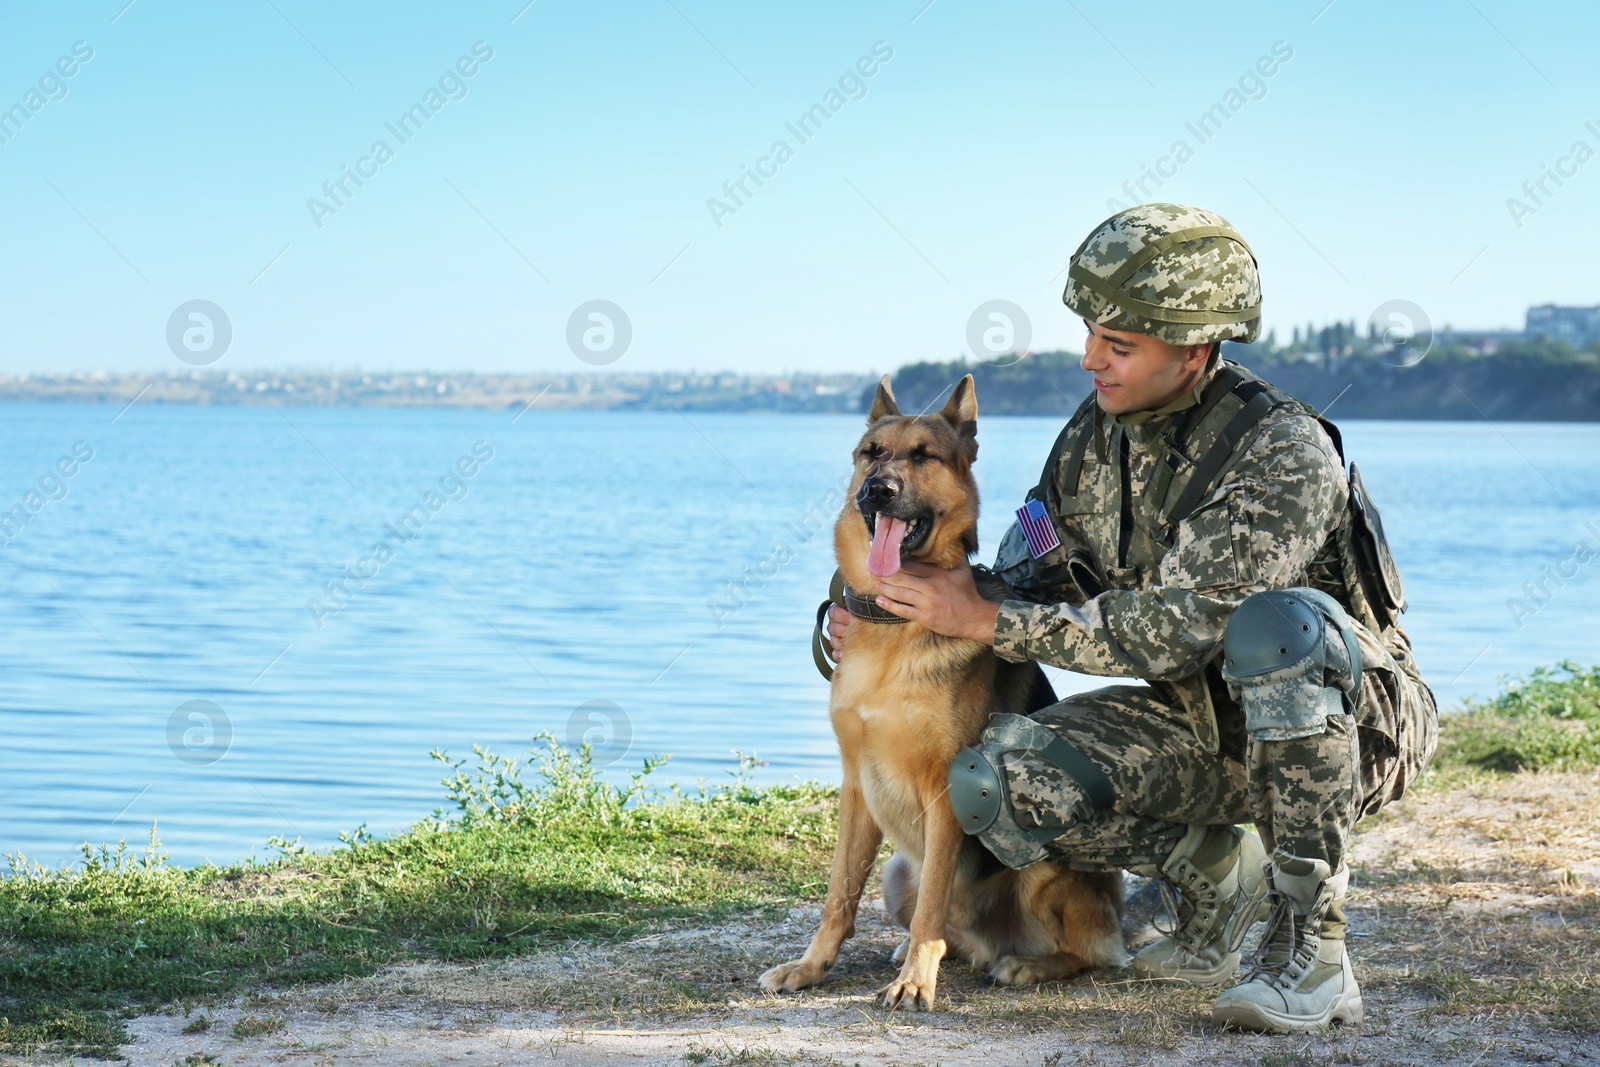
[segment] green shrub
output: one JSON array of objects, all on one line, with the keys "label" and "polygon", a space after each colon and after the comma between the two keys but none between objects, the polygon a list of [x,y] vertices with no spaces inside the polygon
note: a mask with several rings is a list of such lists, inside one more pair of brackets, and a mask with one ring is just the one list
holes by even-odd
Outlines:
[{"label": "green shrub", "polygon": [[1553,668],[1542,667],[1509,683],[1503,693],[1487,701],[1468,701],[1459,713],[1442,717],[1440,749],[1434,765],[1442,769],[1475,769],[1507,774],[1527,770],[1575,770],[1600,768],[1600,666],[1584,669],[1568,660]]}]

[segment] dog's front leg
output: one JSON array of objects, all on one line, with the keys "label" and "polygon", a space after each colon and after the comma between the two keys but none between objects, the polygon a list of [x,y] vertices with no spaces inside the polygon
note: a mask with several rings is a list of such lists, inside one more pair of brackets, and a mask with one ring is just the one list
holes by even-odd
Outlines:
[{"label": "dog's front leg", "polygon": [[760,988],[767,993],[793,992],[819,983],[835,963],[842,943],[855,932],[855,917],[865,885],[884,835],[867,808],[857,774],[847,764],[840,796],[840,834],[833,862],[821,925],[802,958],[771,968],[760,977]]},{"label": "dog's front leg", "polygon": [[963,833],[942,788],[925,807],[923,815],[924,859],[917,899],[909,931],[909,948],[897,978],[879,993],[877,1004],[886,1008],[906,1007],[912,1010],[931,1010],[934,1002],[939,966],[947,948],[944,937],[950,892],[963,840]]}]

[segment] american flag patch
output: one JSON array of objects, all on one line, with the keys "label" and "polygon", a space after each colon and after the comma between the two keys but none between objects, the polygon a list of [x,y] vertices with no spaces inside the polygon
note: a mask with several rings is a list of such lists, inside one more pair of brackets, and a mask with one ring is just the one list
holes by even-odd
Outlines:
[{"label": "american flag patch", "polygon": [[1060,542],[1052,521],[1039,500],[1030,498],[1024,506],[1016,510],[1016,515],[1033,558],[1038,559],[1054,548],[1059,547]]}]

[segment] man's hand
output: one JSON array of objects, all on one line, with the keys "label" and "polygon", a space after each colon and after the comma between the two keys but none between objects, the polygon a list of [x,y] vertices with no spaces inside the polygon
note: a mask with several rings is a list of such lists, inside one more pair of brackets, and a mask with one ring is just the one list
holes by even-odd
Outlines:
[{"label": "man's hand", "polygon": [[[947,636],[970,638],[992,646],[994,626],[1000,605],[982,598],[977,592],[970,565],[963,561],[956,569],[947,570],[916,562],[906,562],[892,579],[879,579],[892,598],[877,596],[876,604]],[[825,629],[835,663],[841,660],[843,635],[853,618],[847,610],[835,604],[828,609]]]},{"label": "man's hand", "polygon": [[832,658],[836,663],[840,661],[842,654],[841,642],[844,631],[850,624],[852,617],[846,609],[835,604],[828,609],[826,630],[831,646]]},{"label": "man's hand", "polygon": [[977,591],[970,565],[963,559],[957,566],[948,570],[917,562],[905,562],[894,576],[878,579],[882,593],[875,599],[878,605],[945,636],[970,639],[992,646],[995,623],[1000,604],[984,599]]}]

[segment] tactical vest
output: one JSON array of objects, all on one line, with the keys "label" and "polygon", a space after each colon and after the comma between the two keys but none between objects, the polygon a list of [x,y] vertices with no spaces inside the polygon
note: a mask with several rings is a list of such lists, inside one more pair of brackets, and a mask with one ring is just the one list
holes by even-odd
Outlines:
[{"label": "tactical vest", "polygon": [[[1163,449],[1138,507],[1117,494],[1120,526],[1119,554],[1114,561],[1094,558],[1082,548],[1087,539],[1075,527],[1086,509],[1079,502],[1091,447],[1100,468],[1117,467],[1118,457],[1110,456],[1102,413],[1093,394],[1086,398],[1057,439],[1039,481],[1027,496],[1040,501],[1056,527],[1061,544],[1032,562],[1032,578],[1016,594],[1043,602],[1082,602],[1110,589],[1138,589],[1146,585],[1175,539],[1178,525],[1197,511],[1256,436],[1258,426],[1274,412],[1302,413],[1317,419],[1333,442],[1343,469],[1342,437],[1336,426],[1313,409],[1271,385],[1238,364],[1224,359],[1194,406],[1174,414],[1162,434]],[[1383,641],[1405,607],[1403,589],[1377,513],[1366,494],[1357,467],[1349,465],[1347,509],[1308,569],[1307,584],[1327,592]],[[1221,647],[1199,672],[1177,681],[1150,681],[1185,706],[1197,738],[1212,752],[1219,746],[1215,703],[1229,698],[1220,674]]]}]

